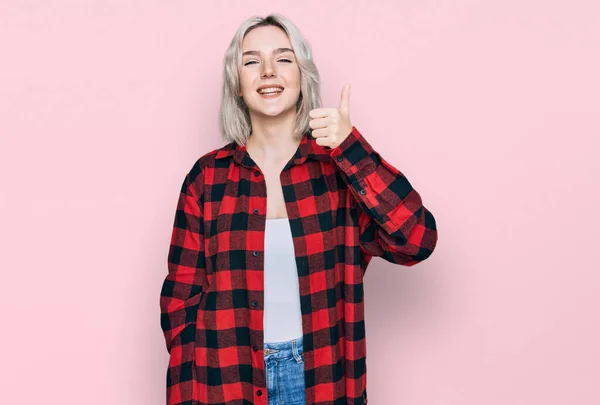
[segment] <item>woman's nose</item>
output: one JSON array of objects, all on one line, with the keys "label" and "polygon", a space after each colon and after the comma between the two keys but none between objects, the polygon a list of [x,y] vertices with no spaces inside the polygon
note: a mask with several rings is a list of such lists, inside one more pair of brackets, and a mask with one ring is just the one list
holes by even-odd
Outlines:
[{"label": "woman's nose", "polygon": [[262,77],[267,77],[272,76],[276,73],[275,72],[271,63],[267,61],[263,64]]}]

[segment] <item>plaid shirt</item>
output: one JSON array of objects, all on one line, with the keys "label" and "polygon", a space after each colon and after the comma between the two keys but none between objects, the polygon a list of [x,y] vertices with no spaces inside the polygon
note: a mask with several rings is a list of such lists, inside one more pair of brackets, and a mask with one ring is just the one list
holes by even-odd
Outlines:
[{"label": "plaid shirt", "polygon": [[[430,257],[438,240],[435,220],[405,176],[376,153],[354,126],[350,135],[336,148],[329,149],[318,145],[309,133],[305,134],[295,154],[281,172],[280,178],[293,239],[298,276],[303,330],[305,391],[308,405],[366,404],[366,350],[363,295],[363,278],[368,264],[375,255],[398,265],[411,266]],[[167,404],[201,405],[206,404],[235,405],[268,404],[263,353],[264,243],[267,199],[265,177],[243,146],[232,143],[199,157],[185,178],[179,196],[168,257],[168,274],[162,286],[160,301],[161,324],[170,358],[167,373]]]}]

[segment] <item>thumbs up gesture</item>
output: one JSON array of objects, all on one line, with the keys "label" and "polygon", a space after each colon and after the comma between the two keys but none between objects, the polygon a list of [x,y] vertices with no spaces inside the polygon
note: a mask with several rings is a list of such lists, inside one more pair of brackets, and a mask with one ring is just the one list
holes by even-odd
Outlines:
[{"label": "thumbs up gesture", "polygon": [[353,126],[350,120],[349,111],[350,83],[343,87],[340,101],[339,108],[319,108],[311,110],[309,113],[311,120],[308,125],[312,130],[312,136],[315,138],[318,145],[328,147],[333,149],[340,145],[352,131]]}]

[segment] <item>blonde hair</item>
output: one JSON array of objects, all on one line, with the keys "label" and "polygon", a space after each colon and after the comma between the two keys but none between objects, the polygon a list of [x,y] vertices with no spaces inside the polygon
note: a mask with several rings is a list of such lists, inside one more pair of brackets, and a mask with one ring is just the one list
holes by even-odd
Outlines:
[{"label": "blonde hair", "polygon": [[225,54],[222,99],[219,113],[220,117],[219,128],[222,137],[227,143],[235,142],[240,145],[245,145],[251,132],[251,122],[248,108],[240,94],[240,72],[242,61],[242,42],[246,34],[255,28],[263,26],[275,26],[280,28],[287,34],[292,46],[300,72],[300,93],[296,108],[297,115],[294,121],[294,135],[299,141],[305,132],[312,132],[309,127],[309,110],[321,107],[319,74],[313,59],[310,45],[295,25],[289,20],[278,14],[271,14],[264,18],[255,16],[249,18],[242,23],[235,34]]}]

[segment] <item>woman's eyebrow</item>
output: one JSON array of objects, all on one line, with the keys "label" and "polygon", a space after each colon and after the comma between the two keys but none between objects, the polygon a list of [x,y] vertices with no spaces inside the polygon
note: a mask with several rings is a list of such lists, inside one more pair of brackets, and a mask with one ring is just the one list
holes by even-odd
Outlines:
[{"label": "woman's eyebrow", "polygon": [[[285,52],[290,52],[294,53],[293,49],[287,48],[275,48],[272,53],[275,54],[277,54]],[[243,52],[242,56],[249,55],[253,55],[260,56],[260,52],[255,50],[249,50],[251,51],[247,51]]]}]

